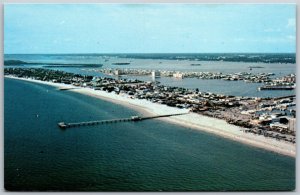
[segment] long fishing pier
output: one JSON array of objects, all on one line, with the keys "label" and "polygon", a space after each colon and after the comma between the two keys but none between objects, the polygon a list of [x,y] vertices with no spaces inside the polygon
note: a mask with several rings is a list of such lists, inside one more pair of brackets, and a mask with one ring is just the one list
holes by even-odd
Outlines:
[{"label": "long fishing pier", "polygon": [[64,90],[68,90],[79,89],[78,87],[67,87],[63,88],[59,88],[59,90],[64,91]]},{"label": "long fishing pier", "polygon": [[160,115],[144,117],[136,116],[132,116],[129,118],[123,118],[107,120],[103,120],[89,121],[83,122],[71,123],[59,122],[58,125],[61,129],[65,129],[75,127],[85,126],[89,126],[103,124],[111,123],[124,122],[135,121],[133,122],[140,121],[150,119],[152,119],[166,117],[181,115],[188,114],[186,113],[180,113],[176,114]]}]

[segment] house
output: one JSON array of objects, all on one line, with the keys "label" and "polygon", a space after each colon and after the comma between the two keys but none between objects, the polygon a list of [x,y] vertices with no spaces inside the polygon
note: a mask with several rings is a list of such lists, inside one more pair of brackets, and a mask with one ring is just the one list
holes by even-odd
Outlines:
[{"label": "house", "polygon": [[173,76],[173,77],[183,79],[183,77],[184,77],[182,73],[176,72],[178,73],[174,73]]}]

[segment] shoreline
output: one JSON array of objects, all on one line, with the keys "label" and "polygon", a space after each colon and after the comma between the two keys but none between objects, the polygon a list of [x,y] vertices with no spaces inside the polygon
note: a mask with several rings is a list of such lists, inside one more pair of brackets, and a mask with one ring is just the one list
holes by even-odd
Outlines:
[{"label": "shoreline", "polygon": [[146,116],[153,115],[158,115],[182,113],[186,113],[188,114],[177,116],[173,116],[166,118],[160,118],[159,120],[178,125],[209,133],[244,144],[252,146],[296,158],[296,144],[294,144],[269,138],[259,135],[249,133],[245,133],[240,129],[244,128],[230,124],[228,124],[225,120],[204,116],[199,114],[188,112],[188,109],[181,109],[155,103],[142,99],[132,99],[123,94],[119,95],[89,88],[77,87],[75,88],[71,85],[60,83],[54,83],[50,82],[24,78],[20,78],[11,76],[6,76],[3,78],[8,78],[15,79],[49,85],[58,88],[72,88],[71,91],[94,97],[117,104],[119,104],[134,110]]}]

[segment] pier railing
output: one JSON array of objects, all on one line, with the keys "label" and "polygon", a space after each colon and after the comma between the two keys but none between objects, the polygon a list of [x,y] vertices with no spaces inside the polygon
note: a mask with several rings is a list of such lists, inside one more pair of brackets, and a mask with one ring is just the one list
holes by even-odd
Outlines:
[{"label": "pier railing", "polygon": [[71,123],[59,122],[58,125],[61,129],[65,129],[75,127],[85,126],[89,126],[103,124],[111,123],[124,122],[135,121],[139,121],[151,119],[158,118],[174,116],[188,114],[186,113],[177,113],[177,114],[159,115],[142,117],[138,116],[132,116],[129,118],[123,118],[107,120],[99,120],[91,121],[79,122]]}]

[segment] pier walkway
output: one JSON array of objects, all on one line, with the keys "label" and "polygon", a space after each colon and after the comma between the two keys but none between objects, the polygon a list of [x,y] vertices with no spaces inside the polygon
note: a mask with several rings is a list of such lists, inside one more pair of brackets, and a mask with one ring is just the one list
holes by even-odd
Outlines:
[{"label": "pier walkway", "polygon": [[63,90],[67,90],[80,89],[78,87],[67,87],[63,88],[59,88],[58,90],[65,91]]},{"label": "pier walkway", "polygon": [[275,97],[274,100],[278,100],[288,98],[293,98],[297,96],[295,95],[291,95],[287,96]]},{"label": "pier walkway", "polygon": [[144,117],[136,116],[132,116],[129,118],[125,118],[106,120],[101,120],[91,121],[81,122],[71,123],[59,122],[58,125],[61,129],[65,129],[74,127],[87,126],[102,124],[112,123],[123,122],[136,121],[140,121],[144,120],[157,118],[168,117],[172,116],[188,114],[189,113],[180,113],[176,114],[160,115]]}]

